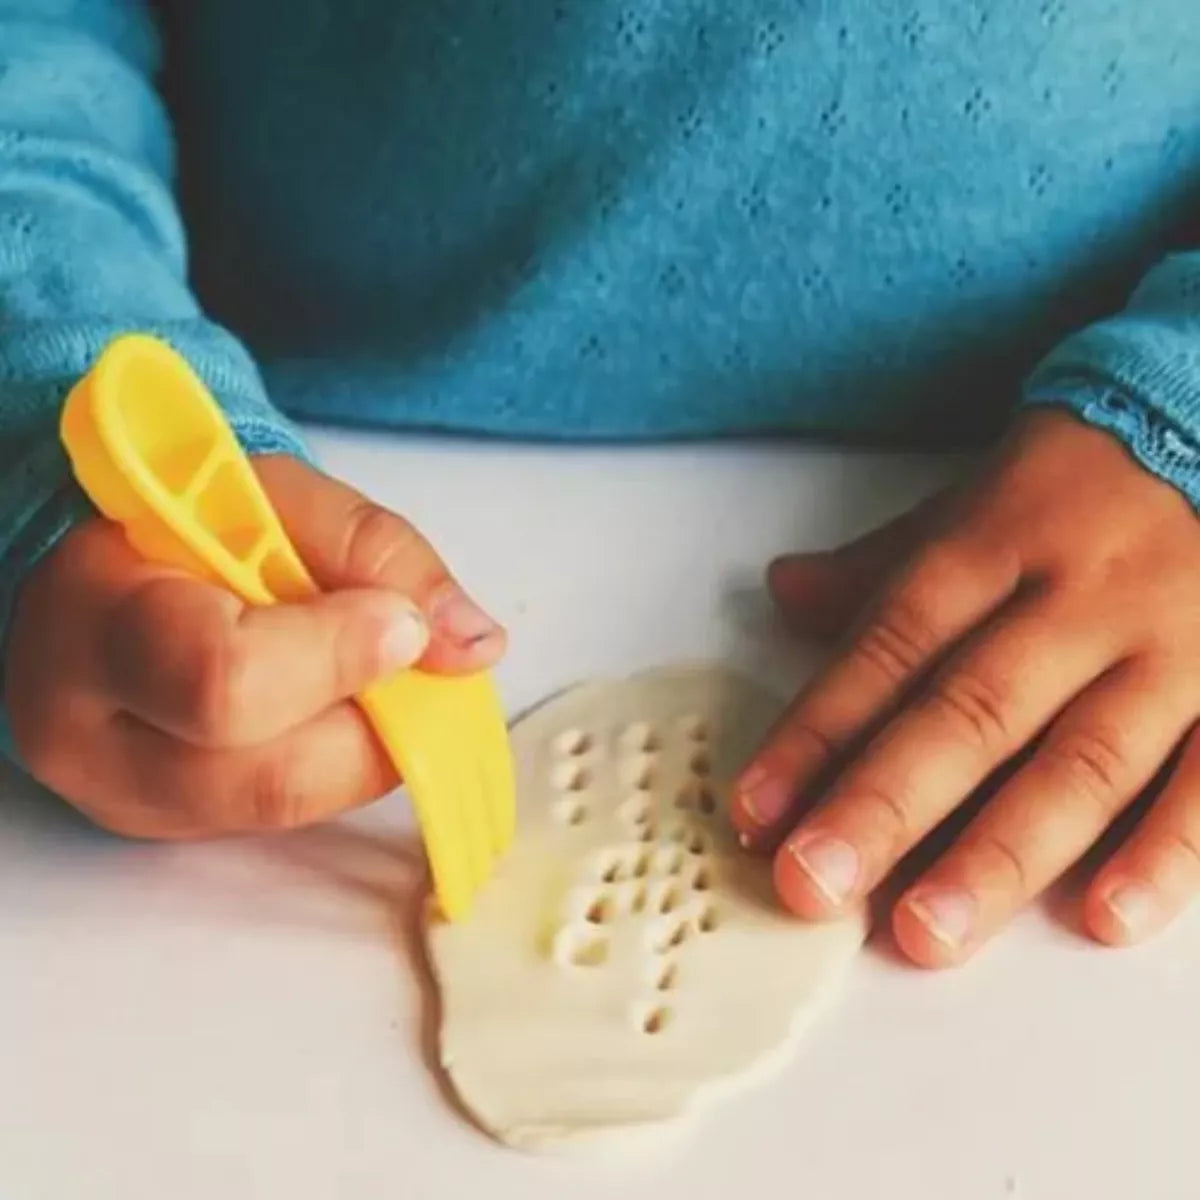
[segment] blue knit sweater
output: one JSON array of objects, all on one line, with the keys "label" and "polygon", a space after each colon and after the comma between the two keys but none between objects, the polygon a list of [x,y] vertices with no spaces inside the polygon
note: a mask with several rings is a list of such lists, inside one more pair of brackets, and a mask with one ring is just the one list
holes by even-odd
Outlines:
[{"label": "blue knit sweater", "polygon": [[61,398],[111,335],[130,328],[160,332],[184,351],[217,392],[250,450],[300,450],[285,413],[310,419],[563,439],[786,433],[889,444],[977,442],[995,433],[1020,398],[1065,404],[1122,437],[1145,464],[1200,504],[1200,5],[1192,0],[474,0],[397,4],[391,0],[0,0],[0,629],[22,574],[82,509],[54,435]]}]

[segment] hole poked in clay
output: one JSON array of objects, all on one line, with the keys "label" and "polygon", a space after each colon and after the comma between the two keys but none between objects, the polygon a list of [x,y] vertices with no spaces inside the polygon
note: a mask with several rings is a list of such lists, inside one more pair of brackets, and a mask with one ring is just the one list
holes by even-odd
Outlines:
[{"label": "hole poked in clay", "polygon": [[706,852],[708,845],[707,839],[702,831],[686,824],[676,824],[665,830],[665,835],[668,840],[684,847],[690,855],[700,855]]},{"label": "hole poked in clay", "polygon": [[679,971],[677,964],[668,961],[657,973],[654,984],[656,990],[662,992],[673,990],[677,986]]},{"label": "hole poked in clay", "polygon": [[641,826],[638,836],[639,841],[646,843],[654,842],[658,836],[657,828],[651,823]]},{"label": "hole poked in clay", "polygon": [[661,741],[653,727],[647,722],[635,722],[623,729],[618,738],[618,746],[624,753],[653,753],[661,749]]},{"label": "hole poked in clay", "polygon": [[675,798],[674,807],[683,812],[694,812],[704,816],[712,816],[717,811],[717,800],[714,792],[707,782],[692,781],[679,790]]},{"label": "hole poked in clay", "polygon": [[602,893],[593,899],[585,911],[585,920],[592,925],[602,925],[611,922],[615,914],[615,906],[611,897]]},{"label": "hole poked in clay", "polygon": [[662,1033],[670,1023],[671,1017],[671,1009],[664,1005],[654,1005],[638,1008],[635,1019],[637,1026],[646,1034],[656,1035]]},{"label": "hole poked in clay", "polygon": [[572,761],[556,766],[551,775],[551,781],[556,790],[570,792],[580,792],[587,789],[591,782],[591,775],[579,762]]},{"label": "hole poked in clay", "polygon": [[676,727],[682,735],[690,741],[698,743],[706,742],[709,738],[710,733],[708,723],[704,718],[697,714],[688,713],[679,717],[676,723]]},{"label": "hole poked in clay", "polygon": [[554,957],[560,965],[574,967],[599,967],[607,961],[609,954],[609,941],[605,934],[589,926],[584,927],[568,926],[561,930],[555,940]]},{"label": "hole poked in clay", "polygon": [[568,757],[578,757],[586,754],[594,747],[594,739],[586,731],[579,729],[568,729],[559,735],[554,742],[554,749],[560,755]]},{"label": "hole poked in clay", "polygon": [[697,919],[697,927],[700,932],[705,933],[715,932],[719,928],[720,920],[716,907],[710,904],[704,907]]},{"label": "hole poked in clay", "polygon": [[610,848],[598,855],[594,861],[594,877],[603,883],[611,884],[629,879],[632,873],[632,863],[629,854],[622,850]]},{"label": "hole poked in clay", "polygon": [[702,892],[711,890],[712,884],[712,879],[710,870],[706,866],[701,866],[696,871],[691,882],[691,886],[695,891]]},{"label": "hole poked in clay", "polygon": [[669,914],[677,909],[682,899],[680,891],[673,885],[667,885],[660,893],[657,904],[658,911],[662,914]]},{"label": "hole poked in clay", "polygon": [[566,825],[577,826],[583,824],[587,817],[587,808],[581,801],[571,798],[559,802],[555,807],[554,814],[557,820]]},{"label": "hole poked in clay", "polygon": [[646,875],[649,871],[650,855],[638,843],[619,845],[611,845],[603,850],[592,859],[590,871],[592,878],[607,884],[623,882]]},{"label": "hole poked in clay", "polygon": [[643,826],[651,820],[652,808],[649,798],[645,795],[638,793],[625,801],[617,808],[617,815],[626,825],[637,826]]},{"label": "hole poked in clay", "polygon": [[699,777],[706,777],[712,772],[712,762],[710,756],[704,751],[698,751],[692,757],[689,764],[690,769],[693,774]]},{"label": "hole poked in clay", "polygon": [[620,771],[622,780],[630,787],[640,792],[647,792],[653,789],[655,782],[654,760],[643,756],[623,763]]},{"label": "hole poked in clay", "polygon": [[659,923],[651,932],[649,946],[652,952],[656,954],[663,954],[682,945],[689,938],[689,926],[686,919],[672,917]]}]

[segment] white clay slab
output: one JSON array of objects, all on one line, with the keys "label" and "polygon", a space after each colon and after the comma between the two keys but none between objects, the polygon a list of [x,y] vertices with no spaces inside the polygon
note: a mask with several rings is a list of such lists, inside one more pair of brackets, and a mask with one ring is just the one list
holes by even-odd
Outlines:
[{"label": "white clay slab", "polygon": [[519,828],[515,845],[479,897],[472,917],[454,926],[431,920],[426,937],[442,1000],[441,1060],[461,1100],[483,1127],[511,1146],[540,1150],[674,1123],[714,1095],[786,1061],[787,1052],[835,988],[865,936],[864,919],[810,926],[782,913],[772,895],[769,863],[741,851],[725,816],[729,783],[779,711],[779,701],[735,675],[712,669],[680,669],[580,687],[545,704],[517,724],[512,734],[518,774]]}]

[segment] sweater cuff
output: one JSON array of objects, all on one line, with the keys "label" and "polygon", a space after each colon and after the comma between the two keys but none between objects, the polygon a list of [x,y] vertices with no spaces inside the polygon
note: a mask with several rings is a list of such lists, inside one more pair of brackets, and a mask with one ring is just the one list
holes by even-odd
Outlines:
[{"label": "sweater cuff", "polygon": [[1026,393],[1025,404],[1066,408],[1094,426],[1104,430],[1122,442],[1140,465],[1181,492],[1200,516],[1200,442],[1187,430],[1113,386],[1081,380],[1063,381],[1058,387],[1032,390]]},{"label": "sweater cuff", "polygon": [[[1024,404],[1062,406],[1121,440],[1142,466],[1180,491],[1200,514],[1200,320],[1189,310],[1177,313],[1151,315],[1130,311],[1079,332],[1056,347],[1035,370],[1024,388]],[[1170,265],[1156,273],[1155,291],[1146,283],[1134,299],[1157,304],[1158,291],[1177,286]]]}]

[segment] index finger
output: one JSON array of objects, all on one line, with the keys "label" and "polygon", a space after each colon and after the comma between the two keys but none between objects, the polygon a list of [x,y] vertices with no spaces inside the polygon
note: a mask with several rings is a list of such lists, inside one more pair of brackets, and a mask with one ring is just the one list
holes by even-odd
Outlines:
[{"label": "index finger", "polygon": [[946,542],[929,545],[883,592],[845,648],[804,689],[773,730],[741,776],[734,793],[731,817],[741,836],[751,845],[768,845],[784,832],[799,798],[832,766],[839,756],[885,714],[946,649],[1003,604],[1016,589],[1020,574],[1015,564]]},{"label": "index finger", "polygon": [[420,610],[432,634],[421,667],[454,673],[491,667],[505,648],[505,632],[465,591],[427,539],[406,519],[373,502],[349,486],[286,456],[256,459],[256,467],[301,557],[323,590],[363,587],[387,588],[407,596]]},{"label": "index finger", "polygon": [[424,624],[411,602],[393,592],[361,589],[322,595],[305,602],[260,608],[245,605],[225,590],[177,574],[150,575],[112,607],[103,635],[102,668],[104,682],[116,706],[185,741],[208,748],[252,745],[275,737],[348,698],[391,671],[415,662],[427,644]]}]

